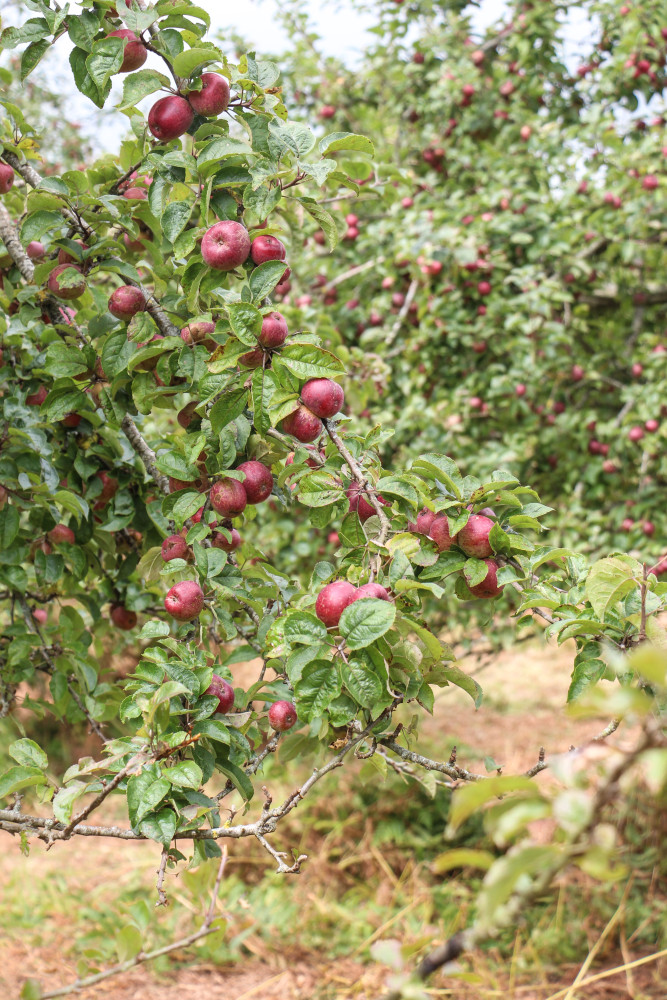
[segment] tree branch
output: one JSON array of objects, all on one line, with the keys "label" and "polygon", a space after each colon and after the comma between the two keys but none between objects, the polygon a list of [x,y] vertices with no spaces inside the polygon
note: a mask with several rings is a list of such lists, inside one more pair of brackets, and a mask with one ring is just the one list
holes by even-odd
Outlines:
[{"label": "tree branch", "polygon": [[126,413],[120,425],[131,445],[142,461],[148,473],[163,494],[168,495],[170,490],[168,477],[159,472],[156,465],[156,455],[148,445],[130,415]]}]

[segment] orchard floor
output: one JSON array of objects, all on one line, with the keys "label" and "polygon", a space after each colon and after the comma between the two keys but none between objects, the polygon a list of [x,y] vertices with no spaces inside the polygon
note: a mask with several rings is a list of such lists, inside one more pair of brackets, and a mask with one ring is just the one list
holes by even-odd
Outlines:
[{"label": "orchard floor", "polygon": [[[69,845],[57,844],[48,853],[35,841],[29,859],[22,857],[17,841],[4,835],[0,860],[0,998],[17,1000],[26,979],[38,980],[44,991],[61,987],[77,978],[77,962],[85,953],[87,927],[103,928],[119,892],[133,884],[153,908],[156,859],[155,844],[128,845],[81,838]],[[568,718],[563,709],[571,665],[571,649],[526,645],[502,653],[481,668],[479,678],[485,692],[484,706],[476,713],[468,696],[451,687],[437,697],[434,715],[423,730],[422,744],[435,756],[445,759],[454,743],[459,747],[459,762],[480,767],[480,756],[489,755],[510,773],[533,765],[542,744],[550,754],[587,742],[608,720],[579,722]],[[344,957],[328,958],[324,950],[287,945],[272,949],[269,937],[250,929],[243,941],[240,959],[215,965],[195,949],[172,956],[171,964],[158,969],[143,965],[75,995],[85,1000],[235,1000],[381,1000],[389,971],[371,960],[361,961],[370,940],[361,940],[339,952]],[[573,982],[581,963],[561,961],[555,973],[547,958],[522,949],[510,963],[489,950],[462,966],[467,978],[435,976],[429,996],[473,1000],[547,1000]],[[663,960],[621,972],[576,992],[570,1000],[657,1000],[667,995],[667,967]],[[378,882],[376,919],[369,938],[417,938],[398,914],[387,927],[387,909],[400,880],[417,878],[417,871],[396,873],[381,852],[370,846],[363,855]],[[328,858],[326,836],[317,844],[317,825],[312,826],[300,846],[311,855],[295,888],[305,919],[317,919],[323,868],[335,883],[339,856]],[[237,875],[261,886],[262,859],[234,843],[229,856]],[[589,973],[616,968],[651,952],[631,941],[620,950],[612,947]],[[175,911],[197,909],[177,878],[170,877],[168,889],[172,907],[159,911],[160,919],[175,919]],[[581,916],[581,932],[590,948],[600,935]],[[632,743],[632,733],[620,731],[609,742],[617,747]],[[305,802],[295,820],[304,820],[309,806]],[[463,661],[463,668],[475,673],[479,666]],[[427,892],[415,883],[416,901]],[[511,699],[506,689],[507,678],[512,678]],[[353,853],[368,843],[349,845]],[[476,759],[465,748],[481,750]],[[546,771],[537,780],[551,780]],[[242,683],[243,666],[236,679]]]}]

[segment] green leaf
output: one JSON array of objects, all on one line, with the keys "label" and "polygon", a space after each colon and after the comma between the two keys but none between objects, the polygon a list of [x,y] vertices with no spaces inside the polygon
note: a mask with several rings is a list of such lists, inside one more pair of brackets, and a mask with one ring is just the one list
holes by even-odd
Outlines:
[{"label": "green leaf", "polygon": [[20,78],[22,83],[36,67],[50,47],[52,43],[47,39],[31,42],[29,46],[23,52],[21,58]]},{"label": "green leaf", "polygon": [[136,107],[141,100],[155,92],[170,86],[170,80],[163,74],[151,69],[143,69],[125,76],[123,86],[123,96],[119,106],[120,110]]},{"label": "green leaf", "polygon": [[127,794],[128,816],[133,827],[138,825],[145,816],[156,808],[156,807],[170,791],[170,782],[164,778],[158,777],[151,771],[146,769],[138,775],[134,775],[129,778],[127,786]]},{"label": "green leaf", "polygon": [[586,597],[590,602],[597,616],[602,620],[610,608],[621,600],[634,589],[639,587],[642,576],[642,565],[628,556],[618,555],[600,560],[593,564],[586,581],[585,591]]},{"label": "green leaf", "polygon": [[396,614],[395,605],[389,602],[371,598],[366,598],[356,601],[343,610],[339,625],[340,633],[345,639],[350,649],[361,649],[373,643],[387,632],[393,625]]},{"label": "green leaf", "polygon": [[4,798],[11,794],[29,786],[46,784],[46,778],[42,771],[39,767],[20,766],[12,767],[0,776],[0,799]]},{"label": "green leaf", "polygon": [[163,214],[161,222],[162,230],[169,242],[173,244],[188,222],[192,213],[192,205],[188,202],[173,202],[168,204]]},{"label": "green leaf", "polygon": [[515,792],[530,797],[539,797],[539,792],[533,780],[523,776],[494,776],[486,779],[470,783],[455,790],[451,802],[447,835],[452,837],[461,824],[482,806],[494,799],[503,797]]},{"label": "green leaf", "polygon": [[25,244],[35,240],[40,240],[45,233],[50,232],[59,235],[63,224],[63,218],[60,212],[41,210],[27,216],[21,225],[21,241]]},{"label": "green leaf", "polygon": [[253,798],[254,790],[252,783],[248,777],[242,769],[228,759],[222,759],[218,756],[216,760],[216,767],[220,771],[231,781],[242,796],[245,801],[249,801]]},{"label": "green leaf", "polygon": [[298,200],[304,208],[318,224],[322,230],[326,238],[328,247],[330,251],[334,250],[338,243],[338,232],[335,220],[331,214],[325,209],[320,206],[314,199],[303,197]]},{"label": "green leaf", "polygon": [[[142,627],[139,638],[142,639],[151,639],[170,635],[170,626],[165,622],[157,620],[149,620]],[[159,553],[161,549],[155,550]]]},{"label": "green leaf", "polygon": [[99,19],[93,11],[83,11],[79,17],[71,15],[68,18],[68,33],[73,44],[89,52],[91,50],[93,42],[100,29],[100,24]]},{"label": "green leaf", "polygon": [[352,659],[348,664],[343,665],[342,676],[344,684],[347,689],[360,706],[370,709],[381,699],[386,692],[380,679],[367,665]]},{"label": "green leaf", "polygon": [[306,722],[321,715],[333,699],[341,693],[341,680],[336,665],[328,661],[316,659],[305,666],[301,678],[295,683],[295,693],[297,712],[300,719]]},{"label": "green leaf", "polygon": [[114,941],[118,958],[121,963],[129,961],[133,959],[141,952],[143,944],[143,939],[140,930],[132,924],[128,924],[115,934]]},{"label": "green leaf", "polygon": [[252,213],[258,219],[263,220],[276,208],[282,197],[282,192],[280,187],[270,187],[261,186],[257,188],[253,188],[252,184],[248,184],[244,190],[243,201],[245,210]]},{"label": "green leaf", "polygon": [[366,153],[373,157],[375,151],[373,144],[368,138],[360,134],[345,132],[334,132],[320,139],[318,146],[321,153],[323,154],[341,150],[351,150]]},{"label": "green leaf", "polygon": [[20,518],[18,509],[14,506],[6,505],[0,512],[0,549],[5,550],[9,548],[18,534],[20,525]]},{"label": "green leaf", "polygon": [[229,733],[229,728],[222,721],[215,719],[207,719],[196,723],[192,730],[194,735],[200,734],[213,740],[219,742],[229,745],[231,740]]},{"label": "green leaf", "polygon": [[323,623],[313,614],[303,611],[289,611],[285,619],[283,629],[284,639],[292,644],[304,644],[308,645],[326,641],[327,635],[327,630]]},{"label": "green leaf", "polygon": [[86,59],[86,67],[89,75],[100,91],[104,91],[112,76],[119,71],[123,61],[125,44],[124,39],[116,37],[107,36],[94,42],[90,55]]},{"label": "green leaf", "polygon": [[[257,347],[262,325],[262,313],[250,303],[240,302],[227,305],[227,311],[231,327],[234,334],[244,345],[255,348]],[[252,275],[251,277],[251,288],[252,286]]]},{"label": "green leaf", "polygon": [[194,761],[187,760],[179,763],[174,766],[167,769],[163,772],[165,777],[171,784],[179,787],[197,789],[202,785],[202,771]]},{"label": "green leaf", "polygon": [[46,754],[39,745],[32,740],[27,738],[23,738],[11,743],[8,749],[8,753],[18,764],[45,769],[48,767],[48,758]]},{"label": "green leaf", "polygon": [[282,349],[279,355],[274,356],[274,362],[278,367],[283,366],[301,379],[306,379],[316,377],[328,377],[341,374],[345,368],[336,356],[312,344],[292,344]]},{"label": "green leaf", "polygon": [[187,49],[175,56],[172,63],[175,74],[186,78],[191,76],[195,69],[213,62],[218,62],[222,61],[222,52],[216,46]]},{"label": "green leaf", "polygon": [[218,435],[220,431],[244,411],[248,400],[248,391],[246,387],[226,391],[214,404],[209,412],[209,417],[214,435]]},{"label": "green leaf", "polygon": [[252,373],[252,395],[253,423],[258,434],[266,434],[271,426],[270,412],[271,406],[271,401],[275,391],[275,382],[273,372],[260,367]]},{"label": "green leaf", "polygon": [[292,152],[298,157],[303,157],[312,149],[315,143],[315,138],[311,130],[307,125],[294,121],[284,121],[277,119],[270,122],[268,127],[269,139],[269,146],[273,155],[280,157],[288,150]]},{"label": "green leaf", "polygon": [[177,816],[171,809],[164,809],[157,813],[147,816],[141,823],[139,827],[140,832],[145,836],[162,844],[164,848],[168,847],[172,840],[177,826]]},{"label": "green leaf", "polygon": [[442,664],[437,667],[438,682],[442,679],[464,690],[472,699],[476,708],[480,708],[483,698],[483,692],[481,687],[476,680],[455,666]]},{"label": "green leaf", "polygon": [[261,304],[264,299],[272,293],[275,287],[279,282],[286,268],[285,261],[267,261],[254,268],[250,275],[249,282],[249,286],[253,296],[253,300]]}]

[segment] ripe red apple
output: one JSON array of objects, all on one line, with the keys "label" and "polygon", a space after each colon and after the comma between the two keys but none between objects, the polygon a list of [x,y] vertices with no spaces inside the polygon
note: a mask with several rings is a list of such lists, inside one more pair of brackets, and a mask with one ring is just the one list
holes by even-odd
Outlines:
[{"label": "ripe red apple", "polygon": [[242,539],[239,532],[234,528],[227,528],[228,533],[231,535],[231,539],[227,538],[225,534],[221,532],[215,532],[211,538],[211,545],[224,551],[229,553],[237,550],[242,545]]},{"label": "ripe red apple", "polygon": [[144,188],[136,187],[131,187],[124,190],[123,197],[128,200],[148,200],[148,192]]},{"label": "ripe red apple", "polygon": [[273,477],[271,471],[261,462],[252,460],[238,465],[238,471],[244,472],[246,477],[241,485],[245,491],[248,504],[255,505],[264,502],[271,494],[273,487]]},{"label": "ripe red apple", "polygon": [[121,604],[116,603],[111,605],[111,612],[110,617],[112,622],[120,629],[128,631],[134,629],[137,623],[137,614],[133,611],[127,609]]},{"label": "ripe red apple", "polygon": [[147,56],[147,50],[141,41],[135,33],[128,29],[119,29],[109,33],[109,37],[117,37],[126,40],[123,61],[119,70],[120,73],[127,73],[138,69],[145,63]]},{"label": "ripe red apple", "polygon": [[259,348],[241,355],[238,359],[239,363],[245,367],[256,369],[257,368],[262,367],[264,360],[264,354],[263,350]]},{"label": "ripe red apple", "polygon": [[625,518],[621,523],[621,530],[628,532],[632,530],[634,526],[634,521],[630,518]]},{"label": "ripe red apple", "polygon": [[654,536],[655,531],[655,526],[653,522],[646,520],[641,525],[643,533],[648,537]]},{"label": "ripe red apple", "polygon": [[323,429],[323,425],[320,419],[304,406],[300,405],[293,412],[283,419],[282,424],[283,430],[303,443],[313,442],[320,435]]},{"label": "ripe red apple", "polygon": [[286,259],[286,249],[283,243],[275,237],[270,235],[263,235],[257,237],[252,241],[250,254],[253,262],[258,265],[265,262],[275,260],[282,261]]},{"label": "ripe red apple", "polygon": [[433,518],[428,531],[428,534],[435,543],[439,551],[448,551],[456,539],[458,543],[458,535],[455,539],[450,534],[448,521],[446,515],[440,514]]},{"label": "ripe red apple", "polygon": [[54,526],[48,533],[48,537],[51,542],[56,545],[63,543],[71,544],[75,544],[75,535],[71,528],[63,524],[59,523]]},{"label": "ripe red apple", "polygon": [[40,625],[46,625],[48,618],[48,613],[46,609],[38,608],[33,610],[32,611],[32,616],[35,621]]},{"label": "ripe red apple", "polygon": [[478,293],[483,296],[488,296],[491,292],[491,284],[487,281],[480,281],[477,286]]},{"label": "ripe red apple", "polygon": [[219,513],[226,517],[234,517],[240,515],[246,507],[247,501],[247,496],[242,484],[238,479],[224,478],[214,484],[210,492],[211,506]]},{"label": "ripe red apple", "polygon": [[373,582],[362,585],[357,589],[354,597],[352,603],[358,600],[370,598],[389,601],[389,594],[385,587],[377,583]]},{"label": "ripe red apple", "polygon": [[39,241],[31,241],[26,247],[26,255],[32,260],[37,260],[43,258],[45,253],[45,246]]},{"label": "ripe red apple", "polygon": [[180,410],[177,416],[177,421],[182,428],[187,429],[194,420],[200,420],[199,415],[195,413],[196,408],[199,404],[199,400],[193,400]]},{"label": "ripe red apple", "polygon": [[644,429],[640,426],[636,425],[631,428],[628,433],[628,437],[631,442],[637,442],[641,440],[644,436]]},{"label": "ripe red apple", "polygon": [[167,612],[178,621],[189,621],[197,617],[201,612],[204,606],[204,594],[198,583],[194,581],[181,581],[173,586],[168,592],[164,601],[164,606]]},{"label": "ripe red apple", "polygon": [[330,105],[324,105],[319,109],[318,114],[320,118],[325,119],[330,119],[335,115],[337,110],[334,106]]},{"label": "ripe red apple", "polygon": [[230,98],[230,88],[227,79],[219,74],[209,72],[202,74],[202,89],[198,91],[194,90],[188,93],[188,100],[193,109],[200,115],[206,117],[214,117],[227,110]]},{"label": "ripe red apple", "polygon": [[288,333],[287,322],[281,313],[274,311],[263,317],[262,322],[261,331],[258,338],[259,343],[266,349],[274,349],[283,345],[287,337]]},{"label": "ripe red apple", "polygon": [[436,513],[424,507],[419,513],[415,525],[409,529],[415,531],[418,533],[428,535],[432,524],[436,517]]},{"label": "ripe red apple", "polygon": [[489,540],[489,534],[494,524],[493,520],[481,514],[472,514],[467,523],[458,533],[456,541],[460,548],[469,556],[479,558],[484,558],[492,555],[492,550]]},{"label": "ripe red apple", "polygon": [[118,483],[116,479],[110,476],[104,471],[96,472],[96,477],[102,482],[102,491],[98,496],[93,506],[94,511],[102,509],[115,494],[118,488]]},{"label": "ripe red apple", "polygon": [[213,674],[210,684],[204,694],[218,698],[218,705],[216,712],[223,714],[228,714],[232,709],[234,705],[235,695],[233,688],[228,681],[216,674]]},{"label": "ripe red apple", "polygon": [[123,285],[114,290],[108,300],[108,309],[111,314],[124,322],[128,322],[139,312],[144,311],[146,304],[146,299],[141,289],[131,285]]},{"label": "ripe red apple", "polygon": [[44,402],[48,395],[48,391],[45,385],[40,385],[38,389],[35,393],[31,394],[26,397],[26,404],[30,406],[41,406]]},{"label": "ripe red apple", "polygon": [[502,587],[497,584],[497,575],[498,565],[493,559],[487,558],[484,561],[488,568],[486,576],[482,582],[469,588],[471,592],[475,597],[484,598],[494,598],[498,596],[502,593]]},{"label": "ripe red apple", "polygon": [[[78,264],[77,258],[73,257],[65,248],[60,248],[58,252],[58,264]],[[89,249],[88,245],[79,240],[73,241],[78,244],[82,252]]]},{"label": "ripe red apple", "polygon": [[73,412],[68,413],[62,418],[61,423],[65,428],[70,429],[74,429],[78,427],[80,423],[82,418],[80,414]]},{"label": "ripe red apple", "polygon": [[413,198],[407,196],[403,198],[401,203],[403,208],[406,209],[413,207],[414,203]]},{"label": "ripe red apple", "polygon": [[184,538],[180,535],[175,534],[163,539],[161,550],[162,559],[166,562],[176,559],[186,559],[189,552],[188,546]]},{"label": "ripe red apple", "polygon": [[14,171],[8,164],[0,163],[0,194],[8,193],[12,187],[14,182]]},{"label": "ripe red apple", "polygon": [[526,392],[526,384],[521,383],[516,386],[515,390],[515,394],[517,397],[521,397],[525,396]]},{"label": "ripe red apple", "polygon": [[652,174],[649,174],[644,177],[642,181],[642,189],[650,191],[655,190],[659,184],[659,180],[657,176]]},{"label": "ripe red apple", "polygon": [[74,284],[66,286],[60,281],[61,275],[67,272],[65,280],[73,278],[72,272],[77,272],[81,275],[81,268],[73,264],[64,264],[56,267],[49,276],[47,286],[50,292],[59,298],[66,300],[70,300],[80,297],[86,289],[86,283],[84,278]]},{"label": "ripe red apple", "polygon": [[303,385],[301,392],[301,402],[316,416],[323,419],[327,419],[332,417],[341,410],[344,402],[344,393],[341,387],[331,379],[325,378],[312,378]]},{"label": "ripe red apple", "polygon": [[650,419],[645,422],[644,426],[647,432],[654,433],[658,430],[660,425],[658,421],[654,419]]},{"label": "ripe red apple", "polygon": [[602,471],[608,474],[612,474],[618,470],[614,461],[610,459],[606,459],[602,464]]},{"label": "ripe red apple", "polygon": [[274,731],[279,732],[284,732],[292,728],[297,721],[297,715],[295,707],[292,703],[285,701],[279,701],[272,704],[268,712],[268,718],[269,724]]},{"label": "ripe red apple", "polygon": [[[361,522],[363,523],[376,514],[376,510],[366,498],[365,494],[360,485],[355,482],[347,489],[346,494],[349,500],[349,508],[350,512],[356,512]],[[377,500],[385,506],[385,501],[378,496]]]},{"label": "ripe red apple", "polygon": [[341,579],[325,585],[319,593],[316,600],[315,610],[317,617],[328,627],[337,626],[344,609],[355,600],[356,588],[349,582]]},{"label": "ripe red apple", "polygon": [[184,134],[191,127],[194,117],[194,113],[190,104],[182,97],[174,95],[161,98],[151,107],[148,117],[148,127],[152,134],[160,141],[165,142],[176,138]]},{"label": "ripe red apple", "polygon": [[247,229],[240,223],[229,220],[223,220],[213,225],[205,234],[202,240],[201,249],[204,261],[207,265],[215,270],[224,271],[230,271],[243,264],[247,259],[250,253],[251,243]]},{"label": "ripe red apple", "polygon": [[571,369],[571,376],[574,381],[581,381],[585,376],[585,370],[579,365],[574,364]]}]

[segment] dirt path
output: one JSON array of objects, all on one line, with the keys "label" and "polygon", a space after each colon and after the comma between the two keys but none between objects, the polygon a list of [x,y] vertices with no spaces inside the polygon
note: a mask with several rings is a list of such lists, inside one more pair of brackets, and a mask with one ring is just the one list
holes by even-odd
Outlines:
[{"label": "dirt path", "polygon": [[[435,756],[447,757],[454,743],[459,747],[459,762],[482,770],[481,757],[490,756],[510,773],[533,765],[542,744],[550,754],[583,743],[600,729],[607,720],[581,722],[570,719],[563,709],[572,661],[571,649],[525,645],[503,653],[481,671],[478,678],[486,693],[483,708],[477,712],[465,692],[450,687],[437,696],[434,714],[424,726],[424,736]],[[118,844],[80,838],[75,847],[58,845],[48,853],[36,842],[30,859],[22,858],[16,840],[3,836],[0,860],[0,897],[17,893],[17,885],[24,884],[24,931],[6,925],[0,944],[0,997],[14,1000],[27,976],[52,989],[77,978],[76,962],[71,956],[71,937],[66,916],[67,897],[89,901],[92,918],[128,879],[141,879],[145,886],[153,885],[156,865],[154,845],[131,845],[118,850]],[[298,954],[260,954],[231,968],[203,966],[192,953],[175,957],[191,964],[161,977],[148,967],[141,967],[78,995],[85,1000],[184,1000],[205,997],[215,1000],[313,1000],[314,996],[378,1000],[386,972],[375,966],[366,968],[352,961],[323,962],[319,956]],[[28,913],[36,893],[53,915],[32,926]],[[588,995],[609,998],[628,996],[611,983],[610,991]],[[621,731],[610,742],[621,747],[630,737]],[[459,984],[457,998],[483,994],[469,993]],[[531,999],[542,1000],[548,993],[537,989]],[[531,1000],[530,992],[522,991],[516,998]],[[462,668],[475,672],[473,663],[462,662]],[[0,907],[0,926],[2,930],[4,908]],[[645,996],[660,996],[645,989]],[[301,879],[309,879],[307,866]],[[64,859],[70,867],[62,869]]]}]

